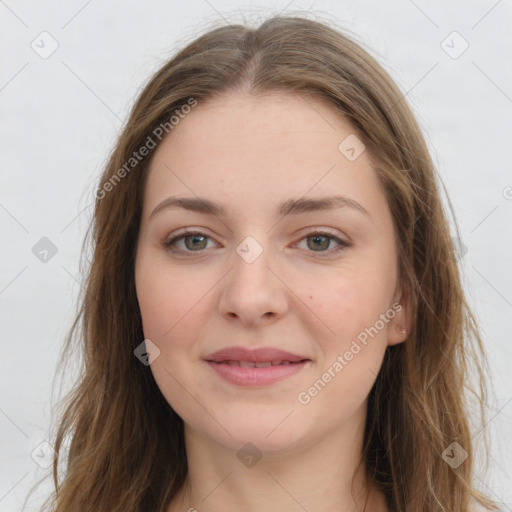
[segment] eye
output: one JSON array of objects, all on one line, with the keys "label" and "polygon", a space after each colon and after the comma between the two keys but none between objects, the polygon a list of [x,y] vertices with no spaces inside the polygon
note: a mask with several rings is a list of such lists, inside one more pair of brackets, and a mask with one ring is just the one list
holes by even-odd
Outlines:
[{"label": "eye", "polygon": [[[175,253],[183,253],[200,252],[207,247],[207,241],[210,237],[198,231],[191,230],[187,230],[167,241],[162,243],[165,249]],[[177,248],[177,244],[183,240],[184,246]]]},{"label": "eye", "polygon": [[[201,252],[208,247],[207,244],[208,239],[212,240],[208,235],[196,230],[188,229],[167,241],[163,242],[162,245],[165,249],[173,253],[182,254],[189,254],[195,252]],[[327,256],[345,249],[351,245],[333,234],[323,231],[312,231],[299,241],[305,240],[309,252],[322,253],[326,253]],[[338,246],[329,249],[334,241]],[[184,242],[181,247],[177,246],[180,242]],[[317,257],[323,257],[325,254],[318,254]]]},{"label": "eye", "polygon": [[[336,253],[350,246],[351,245],[330,233],[321,231],[314,231],[309,233],[303,238],[300,240],[306,240],[306,247],[312,251],[310,252],[325,253],[329,255]],[[338,244],[334,249],[328,250],[333,241]],[[324,257],[321,253],[320,257]]]}]

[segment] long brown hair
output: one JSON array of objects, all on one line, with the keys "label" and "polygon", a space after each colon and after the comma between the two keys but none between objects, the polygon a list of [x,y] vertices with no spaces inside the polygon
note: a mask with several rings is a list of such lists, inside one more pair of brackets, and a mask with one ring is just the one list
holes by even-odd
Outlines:
[{"label": "long brown hair", "polygon": [[[164,511],[187,477],[183,422],[164,399],[149,369],[134,356],[134,350],[144,339],[134,280],[134,265],[146,172],[155,150],[136,162],[130,160],[160,126],[168,126],[172,114],[183,106],[197,100],[198,109],[207,99],[236,90],[255,95],[276,91],[324,101],[351,123],[365,144],[383,186],[396,228],[400,284],[409,292],[413,317],[412,331],[405,342],[387,348],[382,367],[369,396],[363,455],[367,470],[386,497],[390,510],[401,512],[467,511],[475,500],[490,511],[500,508],[477,490],[473,482],[476,454],[470,430],[470,397],[476,400],[478,414],[484,426],[487,365],[479,328],[465,298],[456,253],[439,190],[438,177],[421,132],[404,96],[384,69],[355,40],[329,24],[301,16],[271,17],[255,29],[235,24],[213,28],[183,48],[154,75],[139,96],[100,180],[91,230],[94,254],[84,277],[84,292],[59,361],[62,368],[78,351],[82,365],[78,382],[59,404],[55,422],[53,478],[55,490],[44,505],[54,512],[131,512]],[[456,468],[449,464],[442,453],[454,443],[467,452],[467,459]],[[469,380],[476,375],[476,386]]]}]

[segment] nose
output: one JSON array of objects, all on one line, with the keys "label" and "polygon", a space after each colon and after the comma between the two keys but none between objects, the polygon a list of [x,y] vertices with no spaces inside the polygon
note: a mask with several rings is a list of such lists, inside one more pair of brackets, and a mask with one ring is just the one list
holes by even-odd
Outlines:
[{"label": "nose", "polygon": [[288,288],[286,284],[286,276],[282,275],[277,259],[271,254],[271,250],[266,247],[256,259],[246,258],[243,252],[234,251],[232,261],[233,267],[223,281],[223,287],[218,306],[220,314],[231,322],[237,322],[246,327],[255,327],[277,321],[285,314],[289,306],[289,299]]}]

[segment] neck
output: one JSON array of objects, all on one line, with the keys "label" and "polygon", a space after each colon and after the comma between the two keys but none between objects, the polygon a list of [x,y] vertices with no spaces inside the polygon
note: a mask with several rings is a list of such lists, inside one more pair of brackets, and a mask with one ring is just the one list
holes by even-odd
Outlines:
[{"label": "neck", "polygon": [[367,477],[364,463],[360,465],[364,427],[364,414],[321,439],[310,440],[307,444],[274,452],[263,452],[261,459],[251,466],[251,459],[246,459],[247,465],[243,464],[235,452],[191,430],[186,424],[185,437],[189,470],[185,484],[174,498],[167,512],[216,512],[227,510],[296,512],[300,510],[324,512],[362,512],[368,510],[375,512],[388,512],[384,496]]}]

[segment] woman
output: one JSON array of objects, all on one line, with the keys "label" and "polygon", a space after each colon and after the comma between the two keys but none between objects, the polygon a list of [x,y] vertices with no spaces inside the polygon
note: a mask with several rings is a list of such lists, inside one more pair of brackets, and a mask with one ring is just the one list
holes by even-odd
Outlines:
[{"label": "woman", "polygon": [[478,372],[478,404],[485,402],[484,355],[478,328],[464,296],[447,220],[440,198],[436,173],[416,121],[398,88],[378,63],[355,42],[324,23],[293,17],[273,17],[254,30],[237,24],[216,28],[189,44],[155,74],[138,98],[97,189],[93,233],[94,253],[82,306],[65,345],[67,355],[77,340],[84,352],[84,369],[79,382],[63,403],[54,442],[57,453],[70,441],[63,481],[58,481],[59,461],[54,461],[55,494],[47,503],[56,511],[296,511],[469,511],[479,504],[489,511],[499,508],[473,487],[474,451],[467,414],[470,366]]}]

